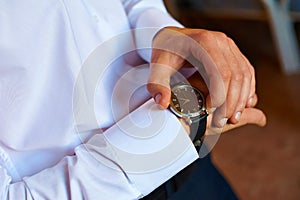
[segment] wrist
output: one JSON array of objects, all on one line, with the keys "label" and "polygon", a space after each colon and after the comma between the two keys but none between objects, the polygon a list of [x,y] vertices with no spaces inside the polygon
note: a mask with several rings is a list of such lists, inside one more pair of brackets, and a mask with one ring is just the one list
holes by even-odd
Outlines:
[{"label": "wrist", "polygon": [[182,118],[177,117],[177,118],[186,131],[189,136],[190,134],[190,127],[184,119]]}]

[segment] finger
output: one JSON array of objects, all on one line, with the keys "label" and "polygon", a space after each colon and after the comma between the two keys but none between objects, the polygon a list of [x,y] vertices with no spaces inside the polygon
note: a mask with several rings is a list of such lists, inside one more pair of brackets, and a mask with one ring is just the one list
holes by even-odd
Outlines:
[{"label": "finger", "polygon": [[251,79],[251,82],[250,95],[247,101],[246,107],[254,107],[257,103],[258,97],[257,99],[256,88],[256,82],[254,75],[254,69],[253,71],[253,76],[254,78]]},{"label": "finger", "polygon": [[224,127],[220,128],[216,127],[212,125],[212,120],[213,116],[210,115],[208,118],[208,127],[206,135],[213,135],[222,133],[239,127],[243,126],[247,124],[254,124],[262,127],[266,125],[267,121],[266,115],[260,110],[256,108],[246,108],[242,114],[239,122],[235,124],[226,124]]},{"label": "finger", "polygon": [[[221,105],[226,108],[220,109],[224,111],[222,112],[216,112],[221,114],[218,118],[216,115],[216,120],[219,120],[223,118],[229,119],[229,121],[238,122],[234,120],[231,119],[234,119],[239,116],[242,111],[242,109],[237,112],[237,107],[240,99],[243,98],[244,81],[243,64],[239,58],[239,57],[235,55],[231,48],[228,48],[230,49],[225,52],[224,53],[229,63],[229,67],[230,67],[232,73],[230,83],[227,92],[227,98],[225,104]],[[231,42],[228,42],[228,46],[230,47]],[[248,95],[248,93],[246,97],[247,99]],[[248,85],[249,86],[250,82]]]},{"label": "finger", "polygon": [[[228,105],[227,104],[228,111],[227,116],[229,119],[230,123],[237,123],[240,119],[242,113],[244,109],[245,108],[250,95],[251,87],[252,74],[250,69],[249,62],[246,62],[245,58],[236,45],[233,40],[229,39],[228,40],[228,47],[229,45],[231,51],[230,52],[229,56],[234,56],[236,60],[237,66],[234,66],[238,68],[239,69],[233,68],[231,69],[234,71],[232,81],[228,90],[229,90]],[[236,94],[232,93],[232,91],[237,92]],[[241,91],[236,91],[239,89]]]},{"label": "finger", "polygon": [[178,56],[169,52],[160,50],[154,50],[151,63],[150,64],[150,72],[147,84],[147,88],[152,97],[154,98],[157,104],[160,104],[162,109],[164,109],[168,107],[170,98],[171,97],[170,86],[170,79],[173,74],[179,69],[183,62],[183,59],[182,59]]},{"label": "finger", "polygon": [[247,58],[243,55],[245,62],[247,62],[247,66],[249,67],[249,71],[250,71],[252,77],[251,80],[251,85],[249,99],[255,96],[256,92],[256,83],[255,72],[254,68]]},{"label": "finger", "polygon": [[160,105],[159,108],[162,109],[166,109],[169,105],[170,98],[171,96],[171,92],[170,88],[163,85],[160,85],[156,83],[148,83],[147,85],[147,89],[154,99],[156,103]]},{"label": "finger", "polygon": [[[191,53],[197,60],[201,60],[207,77],[206,80],[210,80],[207,83],[209,89],[210,95],[210,100],[211,106],[216,108],[220,106],[224,103],[226,99],[226,95],[230,80],[231,76],[231,71],[225,58],[223,52],[227,50],[225,50],[225,45],[221,45],[222,42],[218,41],[219,40],[219,36],[216,37],[215,35],[220,33],[208,32],[204,32],[197,35],[197,42],[199,43],[194,42],[190,47]],[[221,38],[225,34],[221,34]]]},{"label": "finger", "polygon": [[156,103],[160,105],[161,105],[162,110],[168,107],[171,94],[170,89],[170,78],[173,72],[172,73],[173,70],[166,66],[162,66],[161,64],[155,64],[150,67],[150,73],[147,84],[147,88],[152,97],[154,98]]},{"label": "finger", "polygon": [[242,55],[249,68],[249,70],[251,74],[252,77],[251,78],[250,90],[249,95],[247,102],[246,107],[254,107],[255,105],[255,103],[254,103],[257,97],[255,97],[256,95],[256,83],[255,72],[254,68],[247,58],[243,55]]},{"label": "finger", "polygon": [[245,56],[246,55],[241,54],[244,59],[245,63],[246,62],[251,75],[250,89],[247,105],[251,106],[251,101],[253,102],[255,101],[252,101],[256,99],[252,99],[250,98],[255,98],[256,92],[256,81],[255,72],[254,68],[250,62]]},{"label": "finger", "polygon": [[223,130],[223,132],[228,131],[241,126],[248,124],[252,124],[257,125],[262,127],[266,125],[267,121],[266,116],[260,109],[254,108],[246,108],[242,114],[239,122],[235,124],[226,124]]},{"label": "finger", "polygon": [[[228,38],[223,34],[216,34],[215,39],[212,41],[216,44],[211,44],[207,41],[208,46],[206,48],[208,55],[203,59],[205,62],[205,58],[211,58],[212,60],[207,59],[204,66],[206,67],[207,74],[210,75],[210,81],[209,85],[210,89],[210,97],[208,101],[211,107],[212,106],[211,110],[215,110],[214,106],[219,107],[215,113],[213,121],[215,126],[222,127],[232,115],[235,111],[236,105],[241,94],[242,84],[241,84],[243,76],[239,66],[239,62],[231,51],[230,47],[228,43],[229,38]],[[215,104],[217,100],[218,104]],[[223,103],[220,106],[219,103]],[[213,48],[213,50],[210,49]]]},{"label": "finger", "polygon": [[[221,128],[225,126],[228,120],[228,118],[226,116],[226,103],[225,103],[216,109],[215,110],[212,116],[212,126],[217,128]],[[214,110],[214,109],[215,108],[211,109]]]},{"label": "finger", "polygon": [[255,107],[256,106],[258,102],[258,98],[257,94],[255,94],[249,99],[248,100],[248,101],[246,105],[246,109],[247,108]]}]

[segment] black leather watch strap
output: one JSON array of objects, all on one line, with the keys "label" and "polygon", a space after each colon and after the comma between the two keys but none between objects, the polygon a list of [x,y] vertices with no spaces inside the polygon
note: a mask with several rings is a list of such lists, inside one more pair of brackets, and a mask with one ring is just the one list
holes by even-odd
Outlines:
[{"label": "black leather watch strap", "polygon": [[195,119],[193,121],[190,127],[190,130],[191,138],[194,144],[197,151],[201,149],[200,148],[202,144],[203,137],[205,133],[207,124],[207,118],[208,114],[206,112],[201,118]]}]

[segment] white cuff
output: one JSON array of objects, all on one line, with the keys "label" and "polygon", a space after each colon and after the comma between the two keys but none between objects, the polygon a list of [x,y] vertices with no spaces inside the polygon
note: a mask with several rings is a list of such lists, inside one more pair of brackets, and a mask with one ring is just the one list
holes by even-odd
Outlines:
[{"label": "white cuff", "polygon": [[[117,170],[121,170],[125,173],[132,184],[145,196],[198,158],[198,154],[184,129],[177,118],[167,110],[159,110],[153,100],[150,100],[106,131],[104,133],[105,141],[111,150],[108,156],[113,162],[103,163]],[[93,144],[97,144],[97,137],[95,137],[88,143]]]},{"label": "white cuff", "polygon": [[4,169],[1,165],[0,167],[0,199],[6,199],[6,197],[9,185],[11,181],[11,177],[9,176],[8,175],[6,169]]}]

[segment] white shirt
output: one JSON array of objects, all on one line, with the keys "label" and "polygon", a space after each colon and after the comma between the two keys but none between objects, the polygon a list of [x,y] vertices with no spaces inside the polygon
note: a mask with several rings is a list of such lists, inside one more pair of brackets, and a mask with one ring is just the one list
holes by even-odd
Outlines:
[{"label": "white shirt", "polygon": [[[138,54],[146,60],[150,60],[152,37],[159,29],[168,25],[182,26],[168,15],[161,0],[61,0],[33,1],[0,0],[0,195],[1,199],[134,199],[147,195],[157,187],[196,159],[198,155],[184,130],[174,115],[167,111],[158,110],[144,87],[149,69],[132,60],[138,60]],[[133,50],[138,49],[138,52],[126,53],[128,49]]]}]

